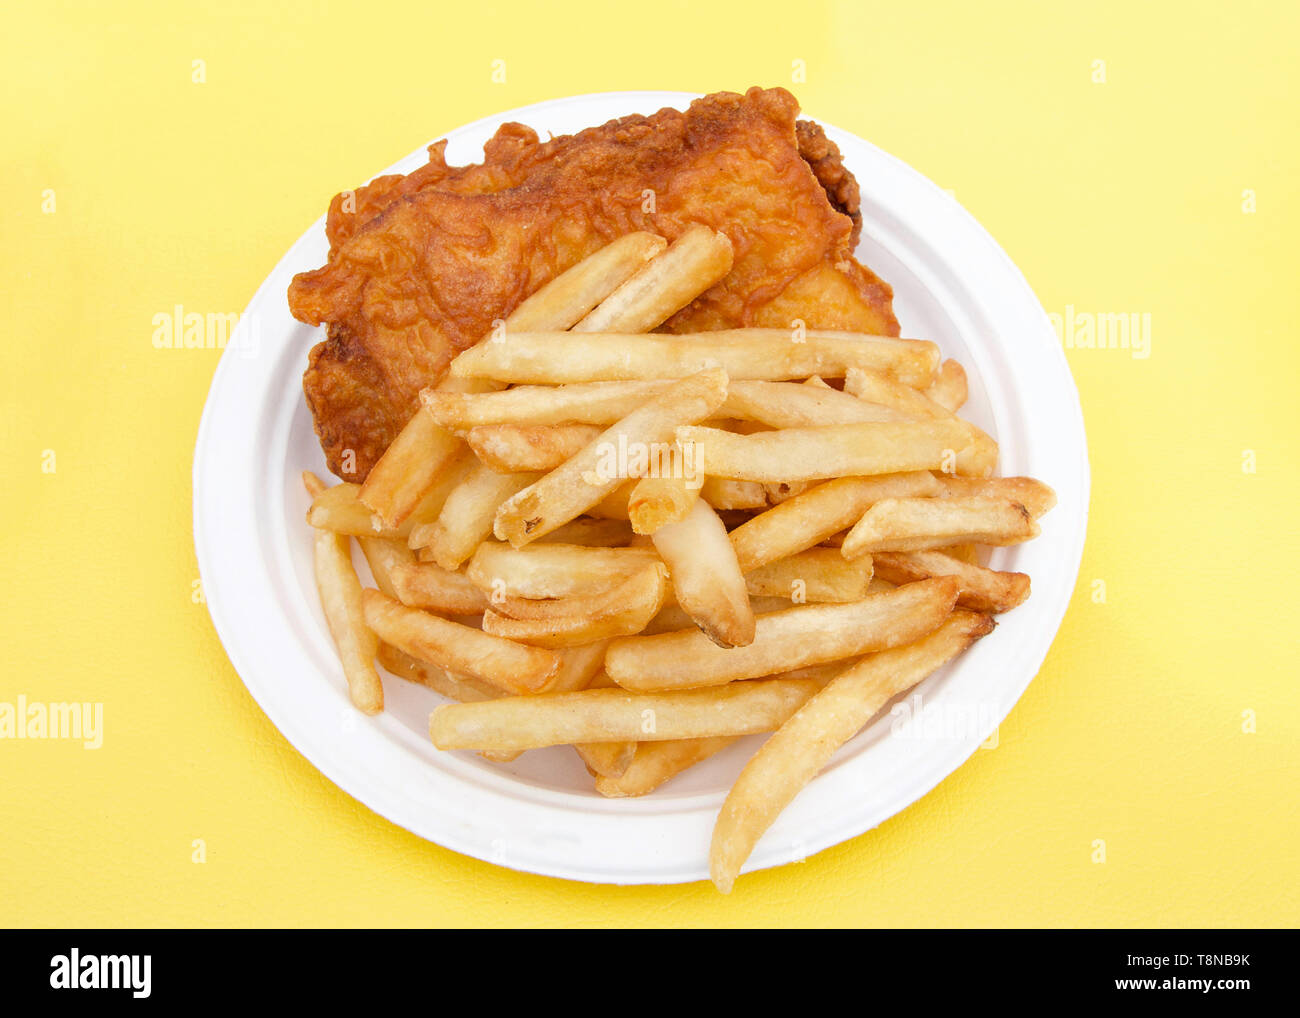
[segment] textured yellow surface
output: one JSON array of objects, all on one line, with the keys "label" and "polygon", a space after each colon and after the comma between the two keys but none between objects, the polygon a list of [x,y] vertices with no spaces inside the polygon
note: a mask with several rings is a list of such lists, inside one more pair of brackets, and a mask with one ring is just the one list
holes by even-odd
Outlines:
[{"label": "textured yellow surface", "polygon": [[[1300,574],[1295,236],[1300,235],[1298,8],[1291,4],[816,3],[660,3],[575,3],[547,17],[539,4],[219,4],[21,5],[8,13],[0,49],[0,237],[4,325],[3,662],[0,699],[102,702],[105,734],[98,751],[65,741],[0,741],[0,924],[524,924],[1279,925],[1300,922],[1295,791],[1300,768],[1294,588]],[[383,821],[330,785],[271,726],[239,683],[193,591],[189,472],[196,428],[218,352],[154,349],[152,316],[174,309],[233,313],[330,198],[445,130],[499,110],[571,93],[642,88],[708,91],[754,84],[791,86],[809,112],[870,139],[953,191],[1018,262],[1049,313],[1150,315],[1149,357],[1122,349],[1069,349],[1087,420],[1093,471],[1092,524],[1075,601],[1041,673],[1001,729],[998,748],[981,751],[926,798],[873,832],[797,865],[744,878],[728,899],[705,886],[609,889],[517,874],[427,844]]]}]

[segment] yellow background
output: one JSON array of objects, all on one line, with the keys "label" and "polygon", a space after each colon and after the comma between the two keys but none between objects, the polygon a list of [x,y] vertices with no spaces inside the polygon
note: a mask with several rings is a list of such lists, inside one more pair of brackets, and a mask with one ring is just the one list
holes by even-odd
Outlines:
[{"label": "yellow background", "polygon": [[[103,701],[106,741],[95,753],[66,742],[0,742],[0,925],[530,924],[1285,925],[1300,921],[1296,799],[1300,743],[1296,685],[1297,463],[1295,237],[1300,234],[1298,11],[1293,3],[776,3],[532,4],[23,4],[7,13],[0,53],[4,346],[2,699]],[[999,748],[978,754],[930,795],[874,832],[799,864],[745,878],[728,899],[707,886],[607,888],[517,874],[427,844],[382,820],[326,782],[269,724],[233,672],[193,591],[190,471],[196,429],[218,352],[154,349],[151,316],[172,309],[240,311],[283,252],[323,210],[329,198],[448,129],[497,111],[565,94],[622,89],[738,90],[752,84],[790,86],[810,113],[869,139],[955,192],[1022,268],[1047,310],[1150,313],[1151,357],[1112,350],[1069,350],[1087,418],[1093,473],[1091,529],[1075,600],[1043,670],[1002,728]],[[491,82],[492,60],[506,60],[507,82]],[[806,83],[791,84],[793,61],[806,62]],[[207,863],[191,861],[193,840],[205,840]],[[206,83],[192,83],[193,60],[206,61]]]}]

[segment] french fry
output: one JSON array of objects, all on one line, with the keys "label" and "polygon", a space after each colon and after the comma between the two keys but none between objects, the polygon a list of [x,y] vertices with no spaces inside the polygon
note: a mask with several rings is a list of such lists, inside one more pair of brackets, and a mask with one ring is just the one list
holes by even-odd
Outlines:
[{"label": "french fry", "polygon": [[600,428],[587,424],[541,425],[500,424],[477,427],[468,432],[466,440],[482,464],[499,473],[517,473],[526,471],[545,472],[554,469],[579,452],[602,433]]},{"label": "french fry", "polygon": [[315,580],[328,627],[336,645],[353,704],[364,713],[372,715],[382,711],[384,700],[382,684],[373,663],[377,650],[375,634],[367,627],[362,610],[362,589],[352,564],[349,537],[329,530],[317,530],[314,553]]},{"label": "french fry", "polygon": [[448,429],[463,430],[496,425],[555,425],[574,424],[607,425],[620,419],[664,392],[672,385],[672,380],[602,382],[557,386],[521,386],[506,390],[477,394],[456,393],[426,388],[421,394],[422,401],[437,422]]},{"label": "french fry", "polygon": [[757,482],[735,480],[706,476],[698,495],[713,508],[719,510],[736,510],[763,509],[767,507],[767,494],[764,486]]},{"label": "french fry", "polygon": [[[638,231],[621,237],[564,272],[528,297],[505,320],[506,330],[562,330],[571,327],[665,247],[664,239],[651,234]],[[361,501],[392,529],[403,523],[463,446],[459,439],[438,425],[422,405],[371,470],[360,494]],[[499,388],[491,383],[469,382],[447,377],[436,388],[453,392],[474,392]]]},{"label": "french fry", "polygon": [[958,605],[975,611],[997,613],[1008,611],[1026,600],[1030,592],[1030,578],[1026,573],[997,571],[962,561],[942,551],[882,552],[874,556],[875,568],[884,579],[900,584],[936,576],[948,575],[956,577],[960,585]]},{"label": "french fry", "polygon": [[678,522],[686,516],[700,496],[701,486],[705,480],[702,474],[693,474],[679,449],[671,446],[652,462],[650,472],[635,483],[628,500],[629,519],[635,534],[648,535],[669,524]]},{"label": "french fry", "polygon": [[392,578],[393,570],[404,565],[415,565],[416,555],[403,541],[369,537],[358,537],[357,539],[378,589],[390,597],[397,597]]},{"label": "french fry", "polygon": [[[653,635],[691,629],[696,626],[694,619],[682,608],[674,602],[667,603],[642,631],[641,635]],[[785,610],[791,607],[790,599],[785,597],[751,596],[750,601],[751,609],[756,615]]]},{"label": "french fry", "polygon": [[832,425],[739,435],[711,427],[683,425],[676,430],[677,443],[686,451],[693,450],[697,465],[708,475],[769,483],[800,481],[923,470],[940,469],[971,442],[965,423],[955,419]]},{"label": "french fry", "polygon": [[441,705],[430,716],[430,735],[437,748],[512,751],[556,745],[611,741],[652,741],[748,734],[770,730],[821,687],[815,679],[775,679],[740,683],[718,688],[635,695],[619,688],[591,689],[573,693],[546,693],[525,697],[509,697],[478,703]]},{"label": "french fry", "polygon": [[698,763],[720,752],[738,740],[740,736],[716,736],[696,739],[632,743],[636,750],[620,775],[599,775],[596,780],[596,790],[600,795],[611,798],[634,797],[646,794]]},{"label": "french fry", "polygon": [[666,565],[656,559],[647,557],[614,583],[593,592],[553,598],[527,598],[498,592],[491,600],[491,610],[507,619],[536,622],[569,622],[585,618],[599,618],[622,612],[636,605],[654,601],[667,602],[670,592]]},{"label": "french fry", "polygon": [[936,403],[955,413],[965,404],[968,395],[967,376],[961,364],[957,360],[948,359],[941,363],[931,386],[925,390],[926,395]]},{"label": "french fry", "polygon": [[430,689],[456,702],[475,702],[498,698],[504,693],[500,690],[467,676],[456,675],[436,665],[419,660],[384,642],[378,642],[378,660],[385,669],[397,676]]},{"label": "french fry", "polygon": [[779,381],[805,378],[812,374],[841,378],[853,366],[884,372],[910,385],[928,386],[940,358],[933,342],[810,329],[800,343],[786,329],[735,329],[680,335],[625,335],[617,333],[512,332],[498,342],[481,344],[459,355],[449,367],[452,377],[489,379],[504,383],[551,384],[681,378],[719,366],[733,379]]},{"label": "french fry", "polygon": [[635,487],[637,480],[630,480],[620,486],[586,512],[589,516],[601,519],[609,519],[623,521],[630,521],[630,513],[629,506],[631,493]]},{"label": "french fry", "polygon": [[479,614],[489,609],[488,597],[462,573],[447,570],[434,563],[412,563],[398,564],[390,573],[394,593],[390,595],[409,607],[424,609],[440,614],[463,615]]},{"label": "french fry", "polygon": [[[625,773],[635,754],[638,744],[633,741],[606,741],[574,744],[574,748],[591,774],[598,778],[619,778]],[[603,671],[597,673],[586,688],[610,688],[615,685]]]},{"label": "french fry", "polygon": [[872,403],[825,385],[813,386],[803,383],[736,380],[730,385],[727,399],[720,411],[722,415],[763,423],[772,428],[797,428],[835,424],[870,423],[905,419],[909,416],[887,406]]},{"label": "french fry", "polygon": [[616,547],[626,545],[632,541],[634,533],[629,523],[616,519],[604,519],[589,517],[580,517],[560,527],[539,539],[537,543],[553,543],[577,545],[592,547]]},{"label": "french fry", "polygon": [[956,497],[946,498],[889,498],[873,504],[845,538],[841,551],[845,558],[852,559],[864,554],[885,551],[918,551],[941,548],[964,542],[1001,546],[1019,543],[1037,536],[1041,529],[1024,506],[1008,498]]},{"label": "french fry", "polygon": [[944,497],[995,497],[1008,498],[1023,505],[1036,520],[1052,509],[1058,501],[1054,490],[1042,482],[1028,477],[971,478],[965,477],[941,476],[939,496]]},{"label": "french fry", "polygon": [[559,659],[560,663],[556,677],[548,691],[553,692],[572,692],[586,689],[601,676],[604,659],[610,640],[606,639],[588,644],[568,647],[555,651]]},{"label": "french fry", "polygon": [[431,663],[453,672],[467,674],[512,693],[535,693],[549,688],[556,678],[561,660],[554,652],[544,648],[521,645],[401,604],[375,590],[362,591],[362,603],[366,623],[378,637],[417,659]]},{"label": "french fry", "polygon": [[715,827],[710,855],[710,875],[721,892],[728,893],[759,838],[805,785],[809,783],[842,745],[849,741],[889,700],[920,682],[993,628],[991,618],[959,610],[929,636],[909,645],[874,654],[851,666],[796,711],[750,760],[726,798]]},{"label": "french fry", "polygon": [[953,577],[943,577],[917,582],[852,603],[801,606],[757,616],[755,640],[746,647],[720,648],[699,631],[686,631],[650,636],[633,636],[615,640],[606,651],[605,670],[623,688],[639,692],[722,684],[894,647],[916,639],[937,627],[953,608],[960,585]]},{"label": "french fry", "polygon": [[873,573],[871,558],[867,555],[849,562],[837,549],[813,548],[757,567],[743,576],[750,595],[783,597],[801,603],[843,603],[857,601],[866,596]]},{"label": "french fry", "polygon": [[449,496],[437,520],[412,531],[411,540],[431,549],[434,561],[445,569],[453,571],[459,568],[491,534],[494,519],[499,507],[512,496],[535,482],[539,475],[535,473],[498,473],[481,463],[470,471],[467,477]]},{"label": "french fry", "polygon": [[405,539],[410,527],[409,519],[396,529],[384,526],[377,516],[358,499],[360,487],[354,483],[344,482],[326,488],[315,495],[307,514],[307,522],[315,528],[351,536],[366,536],[390,539]]},{"label": "french fry", "polygon": [[702,225],[695,225],[688,228],[660,254],[647,263],[573,327],[573,331],[593,333],[609,331],[631,333],[647,332],[659,325],[705,290],[720,280],[731,270],[733,258],[732,242],[725,235]]},{"label": "french fry", "polygon": [[[845,391],[874,404],[888,406],[912,418],[936,420],[959,420],[953,413],[921,392],[879,373],[853,368],[848,371],[845,382]],[[976,477],[986,477],[996,464],[998,450],[996,443],[991,437],[971,423],[962,421],[969,437],[953,459],[951,471]]]},{"label": "french fry", "polygon": [[554,648],[584,645],[595,641],[639,633],[662,607],[668,592],[667,571],[662,564],[655,563],[641,569],[622,584],[610,591],[607,602],[599,611],[583,614],[572,614],[562,601],[534,602],[553,614],[541,614],[528,618],[513,618],[490,609],[484,613],[483,632],[522,643]]},{"label": "french fry", "polygon": [[580,453],[505,502],[498,511],[493,529],[497,537],[519,548],[584,513],[616,490],[626,479],[627,463],[619,461],[624,450],[644,450],[646,455],[656,446],[670,446],[676,426],[706,418],[726,397],[727,377],[725,371],[713,368],[681,380],[676,386],[610,427]]},{"label": "french fry", "polygon": [[[816,481],[797,481],[789,482],[784,481],[766,483],[762,485],[767,502],[773,505],[778,505],[805,492],[815,485]],[[737,483],[759,483],[757,482],[733,482]]]},{"label": "french fry", "polygon": [[747,573],[767,563],[815,546],[856,523],[873,503],[887,497],[917,497],[937,495],[940,489],[939,481],[930,472],[918,471],[869,477],[844,477],[824,482],[754,517],[729,533],[742,571]]},{"label": "french fry", "polygon": [[501,542],[485,541],[477,548],[466,569],[466,576],[498,605],[507,596],[535,599],[560,598],[604,592],[646,565],[658,561],[658,554],[651,548],[601,548],[538,542],[520,550]]},{"label": "french fry", "polygon": [[725,528],[713,509],[698,498],[681,521],[662,526],[652,534],[653,543],[671,573],[673,592],[677,602],[707,637],[720,647],[741,647],[754,642],[755,617],[750,604],[746,583]]}]

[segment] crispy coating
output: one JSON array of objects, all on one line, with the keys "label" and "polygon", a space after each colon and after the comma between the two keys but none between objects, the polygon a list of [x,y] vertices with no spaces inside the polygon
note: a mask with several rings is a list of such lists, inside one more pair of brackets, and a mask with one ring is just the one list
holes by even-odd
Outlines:
[{"label": "crispy coating", "polygon": [[328,325],[327,340],[313,349],[303,385],[331,471],[349,480],[361,480],[416,407],[419,389],[440,379],[455,354],[476,342],[535,290],[605,244],[630,231],[649,230],[672,240],[694,222],[725,232],[736,250],[732,272],[664,324],[676,332],[760,325],[785,327],[798,318],[811,328],[844,328],[897,336],[890,288],[852,258],[859,204],[857,184],[820,128],[796,124],[798,104],[785,89],[751,89],[747,94],[720,93],[695,101],[686,112],[666,109],[650,117],[634,116],[542,143],[523,125],[505,125],[485,147],[484,163],[458,168],[445,164],[443,142],[430,147],[430,163],[406,177],[390,176],[335,198],[326,223],[332,251],[325,267],[296,276],[289,290],[290,310],[303,322]]}]

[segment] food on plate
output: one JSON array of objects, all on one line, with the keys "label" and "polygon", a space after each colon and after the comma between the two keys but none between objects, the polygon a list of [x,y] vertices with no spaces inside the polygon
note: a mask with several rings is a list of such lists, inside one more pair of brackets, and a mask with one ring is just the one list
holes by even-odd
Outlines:
[{"label": "food on plate", "polygon": [[[523,125],[505,125],[486,146],[482,165],[448,168],[441,145],[431,146],[429,165],[403,178],[384,178],[334,199],[327,226],[332,248],[326,265],[298,276],[290,289],[290,308],[304,322],[328,325],[328,338],[313,351],[303,387],[331,470],[347,481],[361,481],[413,414],[420,389],[436,383],[455,354],[476,343],[540,286],[623,234],[646,231],[674,241],[693,225],[706,226],[740,244],[741,256],[720,283],[671,317],[666,328],[673,333],[753,325],[785,327],[794,319],[866,333],[897,335],[889,288],[854,258],[858,188],[817,126],[797,127],[798,103],[783,89],[752,89],[744,95],[722,93],[696,101],[687,112],[665,109],[652,116],[629,117],[544,143]],[[569,328],[571,323],[528,328]]]},{"label": "food on plate", "polygon": [[[382,177],[330,206],[328,265],[295,278],[289,301],[300,319],[328,325],[328,339],[312,351],[304,386],[335,486],[305,472],[321,602],[352,700],[367,714],[384,709],[380,672],[432,690],[429,733],[434,745],[504,763],[531,749],[571,744],[604,797],[642,796],[755,733],[772,733],[740,775],[719,815],[709,859],[713,882],[728,891],[765,830],[832,757],[891,701],[964,651],[1030,595],[1030,577],[984,560],[984,548],[1005,548],[1036,537],[1056,495],[1033,477],[997,477],[997,440],[961,416],[970,387],[963,367],[926,339],[899,338],[887,287],[856,261],[858,187],[819,128],[797,121],[793,98],[780,89],[704,98],[687,110],[626,119],[541,144],[528,128],[507,124],[489,144],[482,164],[453,169],[433,145],[428,166],[404,177]],[[352,562],[356,538],[375,586],[364,586]]]}]

